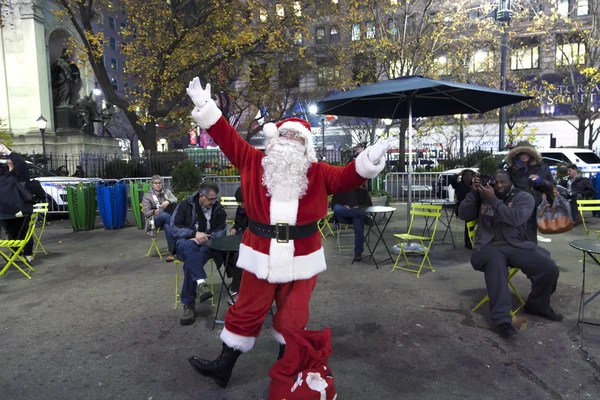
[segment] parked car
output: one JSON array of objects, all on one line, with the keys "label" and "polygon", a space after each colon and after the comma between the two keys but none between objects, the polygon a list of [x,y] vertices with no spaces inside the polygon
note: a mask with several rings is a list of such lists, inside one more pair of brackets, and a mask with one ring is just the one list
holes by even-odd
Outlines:
[{"label": "parked car", "polygon": [[[29,170],[30,178],[39,181],[42,187],[48,196],[49,210],[52,212],[59,212],[64,213],[68,212],[67,203],[68,205],[67,197],[66,186],[70,184],[76,184],[85,180],[86,179],[64,176],[60,176],[28,161],[26,161]],[[0,159],[0,163],[4,163],[8,160],[4,155]]]}]

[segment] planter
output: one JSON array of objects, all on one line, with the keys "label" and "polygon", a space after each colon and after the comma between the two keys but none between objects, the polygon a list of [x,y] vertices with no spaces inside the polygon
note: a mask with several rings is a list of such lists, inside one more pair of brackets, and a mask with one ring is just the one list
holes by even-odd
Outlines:
[{"label": "planter", "polygon": [[372,206],[386,206],[387,201],[387,197],[385,196],[381,196],[379,197],[371,197]]}]

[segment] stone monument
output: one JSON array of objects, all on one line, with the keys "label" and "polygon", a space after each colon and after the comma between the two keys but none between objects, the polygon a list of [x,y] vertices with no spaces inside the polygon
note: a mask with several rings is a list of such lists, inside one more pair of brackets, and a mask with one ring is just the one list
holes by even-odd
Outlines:
[{"label": "stone monument", "polygon": [[65,48],[57,61],[52,64],[51,69],[51,77],[53,100],[55,119],[55,127],[56,133],[61,133],[61,130],[66,131],[78,130],[80,126],[78,114],[73,105],[76,100],[81,82],[79,70],[76,64],[69,60],[71,51]]}]

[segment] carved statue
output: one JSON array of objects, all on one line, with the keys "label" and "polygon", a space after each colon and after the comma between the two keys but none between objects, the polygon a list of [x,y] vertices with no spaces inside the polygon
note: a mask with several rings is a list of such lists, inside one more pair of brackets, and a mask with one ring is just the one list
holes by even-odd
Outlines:
[{"label": "carved statue", "polygon": [[102,135],[104,136],[105,132],[107,133],[109,137],[113,137],[112,133],[110,131],[107,127],[115,116],[115,108],[112,104],[107,102],[105,108],[101,111],[102,129]]},{"label": "carved statue", "polygon": [[74,86],[80,82],[80,75],[78,67],[73,63],[69,61],[70,50],[66,49],[63,49],[61,56],[52,66],[51,71],[51,77],[53,94],[54,106],[59,107],[70,106]]},{"label": "carved statue", "polygon": [[80,126],[81,131],[94,137],[94,131],[93,122],[101,122],[100,115],[99,115],[96,102],[91,98],[91,95],[87,95],[78,101],[75,106],[76,109],[80,118]]}]

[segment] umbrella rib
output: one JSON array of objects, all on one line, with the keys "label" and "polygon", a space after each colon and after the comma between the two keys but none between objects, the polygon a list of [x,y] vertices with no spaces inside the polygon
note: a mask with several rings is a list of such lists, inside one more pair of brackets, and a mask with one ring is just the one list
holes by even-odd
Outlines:
[{"label": "umbrella rib", "polygon": [[361,99],[353,98],[353,99],[349,99],[349,100],[341,104],[339,104],[331,108],[324,110],[321,111],[320,114],[327,114],[327,113],[335,115],[335,114],[330,111],[337,109],[336,108],[342,107],[355,101]]},{"label": "umbrella rib", "polygon": [[472,106],[453,96],[449,95],[445,92],[441,91],[434,87],[432,87],[432,89],[443,95],[447,96],[447,97],[456,101],[464,105],[469,108],[470,108],[478,113],[483,113],[480,110]]}]

